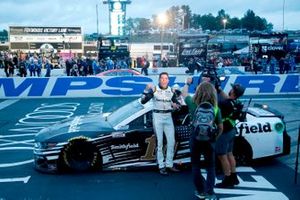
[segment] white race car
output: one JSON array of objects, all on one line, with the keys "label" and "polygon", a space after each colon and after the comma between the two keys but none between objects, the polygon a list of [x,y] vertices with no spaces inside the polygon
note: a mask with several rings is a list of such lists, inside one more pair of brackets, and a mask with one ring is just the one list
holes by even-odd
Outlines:
[{"label": "white race car", "polygon": [[[156,166],[156,138],[153,130],[152,117],[153,105],[151,101],[145,104],[141,104],[139,98],[121,107],[115,111],[106,115],[89,115],[77,116],[42,130],[35,136],[34,156],[36,169],[46,172],[56,172],[65,169],[69,169],[77,171],[82,171],[92,169],[109,169],[113,170],[132,167],[152,166]],[[240,122],[236,124],[237,134],[235,140],[234,153],[239,164],[249,163],[252,159],[289,154],[290,150],[290,138],[287,133],[285,124],[282,115],[265,107],[256,105],[248,108],[245,122]],[[189,140],[191,133],[188,110],[185,105],[180,110],[173,113],[173,118],[175,126],[175,136],[176,140],[174,162],[178,164],[186,163],[190,162],[190,157]]]}]

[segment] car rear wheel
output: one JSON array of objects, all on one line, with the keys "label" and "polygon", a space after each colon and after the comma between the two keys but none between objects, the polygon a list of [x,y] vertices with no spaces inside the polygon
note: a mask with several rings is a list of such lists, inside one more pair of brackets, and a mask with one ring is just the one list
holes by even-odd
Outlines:
[{"label": "car rear wheel", "polygon": [[233,154],[235,157],[237,167],[238,166],[246,166],[250,164],[252,160],[252,150],[250,145],[245,139],[241,138],[240,139],[236,139],[234,143]]},{"label": "car rear wheel", "polygon": [[69,142],[64,149],[62,153],[62,159],[65,166],[71,170],[79,172],[84,171],[101,169],[101,159],[96,147],[85,139],[74,139]]}]

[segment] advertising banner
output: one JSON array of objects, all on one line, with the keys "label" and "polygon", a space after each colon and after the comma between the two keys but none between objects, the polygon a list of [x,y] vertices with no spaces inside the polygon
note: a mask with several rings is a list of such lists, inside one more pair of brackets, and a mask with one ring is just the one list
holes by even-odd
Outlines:
[{"label": "advertising banner", "polygon": [[[0,99],[19,98],[53,98],[88,97],[127,97],[140,96],[148,83],[158,84],[158,75],[155,76],[139,76],[97,77],[93,76],[89,77],[57,77],[43,78],[39,77],[33,78],[0,78]],[[222,82],[222,86],[225,92],[228,92],[231,88],[230,83],[240,83],[246,88],[244,96],[271,96],[300,95],[299,86],[299,74],[293,75],[244,75],[240,76],[234,75],[226,77],[225,81]],[[170,86],[177,84],[181,87],[184,86],[187,76],[170,76]],[[193,76],[193,83],[190,88],[190,93],[194,93],[199,81],[199,76]]]}]

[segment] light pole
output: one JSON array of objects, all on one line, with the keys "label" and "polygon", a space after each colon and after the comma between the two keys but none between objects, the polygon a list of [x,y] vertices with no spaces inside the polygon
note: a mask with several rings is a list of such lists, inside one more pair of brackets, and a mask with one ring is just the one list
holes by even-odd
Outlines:
[{"label": "light pole", "polygon": [[223,35],[224,33],[223,37],[224,35],[223,39],[223,43],[225,43],[225,34],[227,19],[225,18],[222,20],[223,24]]},{"label": "light pole", "polygon": [[282,31],[284,31],[285,27],[285,0],[283,0],[283,5],[282,9],[283,13],[282,12],[283,16],[282,14],[283,19],[281,20],[283,20],[282,23],[283,24]]},{"label": "light pole", "polygon": [[161,44],[160,48],[161,50],[161,60],[162,62],[163,50],[163,41],[164,27],[167,23],[168,20],[166,15],[163,13],[159,15],[158,16],[158,23],[160,24],[161,32],[161,36],[160,38],[161,42],[160,40]]},{"label": "light pole", "polygon": [[63,47],[64,52],[65,50],[65,33],[63,33],[62,35],[63,41],[62,39]]},{"label": "light pole", "polygon": [[225,35],[226,26],[227,22],[227,19],[225,18],[222,20],[223,24],[223,31]]}]

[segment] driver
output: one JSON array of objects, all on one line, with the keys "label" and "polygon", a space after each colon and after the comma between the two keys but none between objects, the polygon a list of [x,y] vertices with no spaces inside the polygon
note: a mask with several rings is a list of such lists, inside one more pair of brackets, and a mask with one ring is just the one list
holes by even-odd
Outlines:
[{"label": "driver", "polygon": [[[176,98],[175,94],[169,86],[169,76],[167,72],[162,72],[159,76],[159,82],[158,86],[153,86],[149,84],[147,86],[143,93],[143,95],[141,99],[141,103],[144,104],[153,98],[153,108],[154,106],[153,115],[153,125],[157,140],[157,160],[159,167],[159,173],[162,175],[168,175],[168,171],[172,172],[176,172],[180,171],[173,166],[173,161],[175,141],[175,131],[172,117],[171,113],[173,108],[178,109],[180,106],[180,104]],[[165,160],[163,153],[163,133],[165,134],[167,142],[167,154]]]}]

